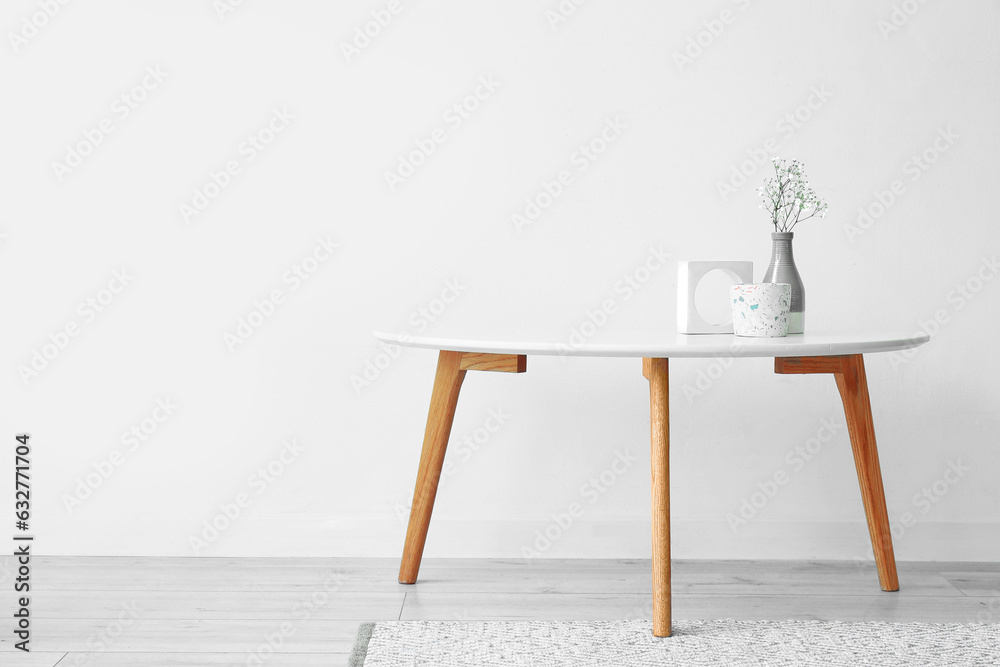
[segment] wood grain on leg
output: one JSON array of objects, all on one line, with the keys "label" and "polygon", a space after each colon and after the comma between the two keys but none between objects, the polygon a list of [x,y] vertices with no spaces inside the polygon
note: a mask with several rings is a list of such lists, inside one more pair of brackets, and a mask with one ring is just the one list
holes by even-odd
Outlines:
[{"label": "wood grain on leg", "polygon": [[472,370],[505,372],[522,373],[526,371],[526,355],[509,355],[485,353],[474,353],[464,352],[460,365],[461,370]]},{"label": "wood grain on leg", "polygon": [[838,388],[842,398],[864,506],[881,587],[884,591],[898,591],[899,587],[890,528],[878,455],[872,414],[863,359],[862,355],[853,355],[845,362],[844,372],[835,374]]},{"label": "wood grain on leg", "polygon": [[875,434],[863,358],[861,354],[822,357],[809,357],[775,358],[775,372],[781,374],[833,373],[842,398],[849,433],[881,588],[886,591],[898,591],[899,587],[889,522],[876,444]]},{"label": "wood grain on leg", "polygon": [[462,352],[440,351],[424,438],[398,581],[404,584],[415,584],[419,570],[430,520],[460,391],[466,372],[460,368],[463,356]]},{"label": "wood grain on leg", "polygon": [[852,357],[845,355],[817,357],[775,357],[775,373],[782,374],[844,373],[845,363]]},{"label": "wood grain on leg", "polygon": [[668,359],[643,358],[643,372],[650,384],[651,479],[652,485],[652,542],[653,596],[653,635],[659,637],[671,636],[671,575],[670,542],[669,471],[669,412]]}]

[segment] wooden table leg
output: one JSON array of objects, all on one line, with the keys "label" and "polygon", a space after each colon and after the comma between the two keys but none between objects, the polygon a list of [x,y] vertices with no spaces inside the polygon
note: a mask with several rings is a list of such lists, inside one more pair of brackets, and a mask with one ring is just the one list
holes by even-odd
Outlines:
[{"label": "wooden table leg", "polygon": [[861,354],[849,356],[844,365],[844,372],[835,375],[843,403],[864,506],[881,587],[885,591],[899,591],[899,586],[890,527],[876,443],[875,432],[863,358]]},{"label": "wooden table leg", "polygon": [[425,433],[398,580],[402,584],[414,584],[417,578],[429,525],[460,391],[467,370],[519,373],[526,372],[526,356],[448,351],[440,351],[426,426]]},{"label": "wooden table leg", "polygon": [[839,356],[775,358],[775,372],[785,374],[833,373],[842,399],[875,560],[881,587],[884,591],[899,591],[899,586],[891,534],[880,468],[863,356],[859,354]]},{"label": "wooden table leg", "polygon": [[398,580],[401,584],[412,584],[416,582],[440,477],[460,391],[466,372],[460,368],[463,354],[459,352],[440,351],[418,471]]},{"label": "wooden table leg", "polygon": [[671,636],[671,572],[670,549],[669,468],[669,386],[668,359],[643,358],[643,374],[649,380],[650,390],[651,473],[652,493],[652,557],[653,599],[653,635],[659,637]]}]

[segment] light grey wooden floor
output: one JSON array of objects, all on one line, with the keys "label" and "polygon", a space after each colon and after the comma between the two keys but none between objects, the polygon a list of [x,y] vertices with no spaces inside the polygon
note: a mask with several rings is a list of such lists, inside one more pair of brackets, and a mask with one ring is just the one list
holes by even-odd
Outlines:
[{"label": "light grey wooden floor", "polygon": [[[14,605],[11,557],[0,558],[0,618],[0,665],[42,667],[180,665],[190,667],[257,664],[294,667],[345,664],[360,621],[394,619],[476,620],[543,619],[595,620],[651,617],[650,561],[594,560],[426,560],[416,586],[400,586],[396,581],[398,561],[391,559],[47,557],[32,558],[32,654],[14,651],[11,619]],[[674,619],[706,618],[860,620],[1000,623],[1000,563],[899,563],[900,592],[880,592],[874,566],[840,562],[767,561],[675,561],[673,569]],[[247,662],[256,652],[261,663]]]}]

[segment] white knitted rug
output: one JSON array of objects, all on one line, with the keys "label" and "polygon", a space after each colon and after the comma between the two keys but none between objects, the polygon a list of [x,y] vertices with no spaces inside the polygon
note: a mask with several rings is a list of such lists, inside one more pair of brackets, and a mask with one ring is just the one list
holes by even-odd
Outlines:
[{"label": "white knitted rug", "polygon": [[901,665],[1000,666],[1000,625],[800,621],[675,621],[671,638],[653,638],[650,620],[600,622],[459,622],[399,621],[362,624],[350,667],[482,667],[503,666],[564,667],[698,665],[717,667],[742,665],[833,666]]}]

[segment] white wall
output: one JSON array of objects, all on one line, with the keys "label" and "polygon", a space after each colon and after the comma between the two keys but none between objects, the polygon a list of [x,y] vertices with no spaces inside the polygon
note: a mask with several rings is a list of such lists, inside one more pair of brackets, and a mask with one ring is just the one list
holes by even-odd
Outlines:
[{"label": "white wall", "polygon": [[[569,336],[606,297],[620,308],[599,336],[611,339],[616,329],[674,326],[676,259],[752,259],[759,279],[769,256],[769,225],[753,193],[765,172],[745,160],[774,153],[803,160],[813,183],[830,201],[830,215],[799,227],[794,248],[808,292],[808,329],[898,329],[909,333],[940,314],[933,341],[910,358],[872,355],[868,369],[887,496],[899,559],[995,559],[1000,550],[1000,470],[996,279],[997,228],[998,3],[783,2],[587,2],[553,28],[546,15],[558,2],[402,0],[389,25],[348,62],[340,46],[388,2],[248,1],[220,18],[210,0],[108,1],[65,5],[31,37],[0,48],[4,144],[0,170],[0,310],[3,314],[0,437],[32,433],[33,527],[40,551],[57,554],[399,555],[435,362],[432,351],[405,350],[358,392],[350,379],[386,358],[369,333],[378,327],[418,333],[420,314],[455,279],[463,291],[428,330]],[[526,375],[476,374],[467,379],[454,429],[456,439],[474,435],[495,408],[510,417],[477,451],[453,444],[426,555],[516,557],[573,501],[586,510],[542,555],[646,557],[649,543],[648,397],[638,360],[531,358]],[[672,362],[672,503],[675,557],[865,558],[870,550],[846,431],[822,432],[824,420],[844,424],[838,394],[830,377],[776,377],[766,358],[721,367],[716,360]],[[565,168],[573,180],[534,223],[518,231],[510,218]],[[391,191],[383,174],[440,127],[446,139],[406,181]],[[223,337],[276,289],[284,300],[250,338],[230,351]],[[726,519],[779,470],[791,477],[746,524],[732,530]],[[203,211],[185,220],[180,210],[230,160],[240,170]],[[674,258],[629,298],[615,284],[645,261],[651,246]],[[221,535],[195,550],[189,540],[241,493],[250,503]],[[609,118],[626,126],[605,153],[579,172],[578,147],[598,135]],[[106,119],[112,131],[61,180],[52,167]],[[128,446],[121,435],[154,415],[158,398],[178,405],[146,440]],[[321,236],[340,247],[299,285],[286,272],[312,254]],[[5,2],[0,27],[16,35],[40,8],[35,0]],[[460,125],[446,111],[476,90],[482,76],[499,84]],[[275,110],[294,116],[253,159],[245,137],[269,126]],[[303,448],[270,483],[254,476],[291,438]],[[605,492],[585,490],[620,454],[636,458]],[[78,505],[65,503],[98,467],[111,474]],[[120,97],[142,83],[147,68],[161,71],[126,116]],[[53,356],[36,376],[21,377],[36,350]],[[80,329],[59,352],[45,346],[74,322]],[[122,269],[131,277],[118,294],[101,292]],[[877,199],[898,179],[896,200],[880,213]],[[688,64],[677,59],[698,38],[707,44]],[[816,446],[828,440],[810,460],[796,463],[795,448]],[[112,300],[90,319],[86,298]],[[926,152],[934,163],[914,171],[913,157]],[[748,181],[724,196],[718,184],[743,180]],[[873,219],[858,227],[859,209],[872,207]],[[952,463],[967,468],[943,482]]]}]

